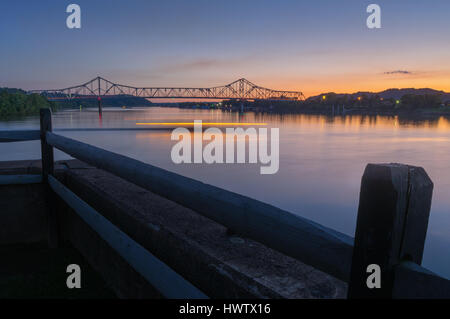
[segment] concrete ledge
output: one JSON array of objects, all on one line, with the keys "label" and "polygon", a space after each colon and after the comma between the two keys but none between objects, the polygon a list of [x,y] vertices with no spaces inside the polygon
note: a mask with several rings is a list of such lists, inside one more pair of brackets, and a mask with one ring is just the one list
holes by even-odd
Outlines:
[{"label": "concrete ledge", "polygon": [[[75,160],[59,161],[55,166],[57,177],[80,197],[165,263],[212,298],[346,298],[346,284],[316,269],[249,239],[227,234],[225,227],[191,210],[112,175]],[[120,298],[161,298],[160,294],[61,200],[57,199],[56,206],[62,239],[67,240],[79,251]],[[23,243],[45,242],[48,237],[48,208],[45,198],[45,187],[41,184],[30,185],[0,186],[0,245]],[[41,161],[15,161],[11,162],[0,162],[0,174],[41,174]]]},{"label": "concrete ledge", "polygon": [[[346,284],[324,273],[251,240],[233,236],[228,236],[224,227],[188,209],[103,171],[91,168],[75,163],[67,162],[68,169],[65,175],[65,184],[80,197],[138,242],[184,277],[211,297],[216,298],[346,298]],[[80,241],[73,244],[93,263],[100,263],[102,271],[116,267],[116,275],[125,265],[115,265],[118,256],[114,257],[109,265],[105,264],[106,251],[98,239],[93,238],[86,240],[85,230],[80,234],[77,224],[72,217],[65,216],[64,226],[71,241]],[[155,297],[151,289],[136,286],[142,280],[138,274],[129,274],[127,282],[116,292],[123,297]],[[125,291],[128,286],[135,286],[134,291]],[[85,255],[91,255],[91,259]]]}]

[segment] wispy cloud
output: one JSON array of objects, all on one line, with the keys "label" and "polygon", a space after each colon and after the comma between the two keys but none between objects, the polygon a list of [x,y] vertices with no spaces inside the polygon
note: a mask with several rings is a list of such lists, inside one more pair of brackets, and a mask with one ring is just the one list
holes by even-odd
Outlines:
[{"label": "wispy cloud", "polygon": [[248,57],[242,57],[238,58],[219,59],[209,58],[200,58],[192,60],[175,62],[174,64],[169,62],[162,65],[155,69],[155,71],[172,72],[177,71],[175,72],[198,71],[203,71],[207,69],[227,69],[235,67],[239,67],[246,64],[245,63],[251,59]]},{"label": "wispy cloud", "polygon": [[409,75],[413,74],[413,72],[404,70],[396,70],[392,71],[384,72],[384,74],[389,75],[397,75],[395,74]]},{"label": "wispy cloud", "polygon": [[200,69],[210,68],[215,67],[222,66],[227,63],[225,62],[220,60],[214,59],[204,58],[206,59],[198,59],[193,61],[189,61],[171,65],[164,67],[167,69],[176,69],[182,71],[186,70],[188,71]]}]

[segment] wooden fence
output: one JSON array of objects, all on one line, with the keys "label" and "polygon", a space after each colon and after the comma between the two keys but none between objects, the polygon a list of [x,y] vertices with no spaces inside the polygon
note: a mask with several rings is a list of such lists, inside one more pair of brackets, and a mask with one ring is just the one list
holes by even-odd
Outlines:
[{"label": "wooden fence", "polygon": [[[41,131],[16,131],[0,132],[0,142],[9,142],[41,139],[42,150],[43,182],[48,184],[54,196],[59,196],[64,200],[139,272],[168,298],[206,298],[204,294],[144,249],[79,198],[53,177],[53,147],[58,149],[82,161],[109,172],[137,185],[189,208],[225,226],[234,232],[257,241],[347,282],[349,298],[450,298],[450,281],[431,272],[421,266],[431,204],[433,184],[423,168],[399,164],[367,164],[362,180],[355,238],[346,235],[265,203],[164,170],[146,163],[59,135],[52,131],[50,109],[41,109]],[[135,247],[136,254],[127,254],[119,244],[118,236]],[[380,270],[379,286],[372,272]],[[164,287],[163,281],[169,286],[175,288]],[[154,276],[155,269],[160,276]]]}]

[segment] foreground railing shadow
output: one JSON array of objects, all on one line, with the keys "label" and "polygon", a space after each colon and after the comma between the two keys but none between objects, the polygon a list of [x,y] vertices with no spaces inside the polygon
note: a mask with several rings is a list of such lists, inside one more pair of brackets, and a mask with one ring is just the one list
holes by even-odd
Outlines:
[{"label": "foreground railing shadow", "polygon": [[[53,147],[58,149],[82,161],[111,173],[137,185],[189,208],[225,226],[231,231],[254,240],[334,276],[348,283],[348,298],[450,298],[450,281],[427,270],[421,266],[432,196],[433,184],[423,168],[399,164],[369,164],[366,168],[362,180],[356,232],[355,239],[306,219],[265,203],[161,169],[152,165],[56,134],[52,130],[50,110],[41,109],[41,131],[16,131],[0,132],[0,142],[11,142],[41,139],[43,175],[42,182],[47,184],[51,191],[48,200],[52,201],[52,196],[59,196],[74,210],[137,271],[168,298],[206,298],[207,296],[138,244],[77,196],[54,177]],[[372,271],[380,271],[378,284],[371,284]],[[55,213],[50,212],[50,227]],[[7,183],[15,183],[10,175]],[[24,184],[24,176],[20,179]]]}]

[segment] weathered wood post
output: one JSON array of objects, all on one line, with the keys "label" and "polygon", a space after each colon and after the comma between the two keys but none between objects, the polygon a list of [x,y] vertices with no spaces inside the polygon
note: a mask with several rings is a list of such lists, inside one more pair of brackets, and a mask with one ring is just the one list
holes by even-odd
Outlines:
[{"label": "weathered wood post", "polygon": [[[392,298],[395,266],[402,260],[409,260],[421,264],[431,205],[433,186],[432,182],[423,168],[399,164],[369,164],[366,168],[362,179],[354,247],[348,294],[348,298]],[[377,272],[368,266],[373,264],[380,266],[380,288],[375,287],[367,281],[375,279],[371,275]]]},{"label": "weathered wood post", "polygon": [[46,185],[46,199],[48,206],[48,243],[50,248],[56,248],[58,245],[58,225],[57,214],[55,206],[55,196],[48,183],[48,174],[54,175],[54,154],[53,147],[47,143],[46,133],[52,131],[52,115],[50,109],[40,109],[40,123],[41,143],[42,173],[43,181]]},{"label": "weathered wood post", "polygon": [[52,132],[52,121],[51,117],[52,115],[50,109],[40,109],[40,122],[41,144],[42,168],[43,181],[47,184],[48,176],[49,174],[53,174],[54,166],[54,156],[53,147],[47,143],[46,136],[46,132]]}]

